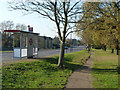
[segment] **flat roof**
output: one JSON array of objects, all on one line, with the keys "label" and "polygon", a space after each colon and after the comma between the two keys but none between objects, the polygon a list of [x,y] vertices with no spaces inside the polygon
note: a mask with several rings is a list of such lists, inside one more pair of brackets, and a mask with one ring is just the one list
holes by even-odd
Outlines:
[{"label": "flat roof", "polygon": [[16,32],[27,33],[38,34],[39,36],[39,33],[36,33],[27,31],[15,30],[4,30],[4,32],[14,32],[12,33]]}]

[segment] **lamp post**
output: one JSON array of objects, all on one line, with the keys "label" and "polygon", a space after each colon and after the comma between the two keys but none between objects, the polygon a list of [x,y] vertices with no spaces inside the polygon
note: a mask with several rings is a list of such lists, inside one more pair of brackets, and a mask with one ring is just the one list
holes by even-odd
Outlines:
[{"label": "lamp post", "polygon": [[70,49],[70,52],[72,52],[72,32],[70,36],[71,43],[70,47],[71,45]]}]

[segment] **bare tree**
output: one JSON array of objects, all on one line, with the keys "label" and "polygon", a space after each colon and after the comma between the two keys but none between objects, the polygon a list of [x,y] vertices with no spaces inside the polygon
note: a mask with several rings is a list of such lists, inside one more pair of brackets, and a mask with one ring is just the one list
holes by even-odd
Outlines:
[{"label": "bare tree", "polygon": [[4,30],[10,30],[14,28],[14,24],[13,21],[4,21],[0,23],[0,29],[2,33]]},{"label": "bare tree", "polygon": [[8,39],[8,35],[9,37],[11,33],[5,33],[4,30],[10,30],[14,29],[14,25],[13,21],[11,21],[7,20],[9,21],[4,21],[0,23],[0,30],[2,34],[3,43],[8,41],[7,37]]},{"label": "bare tree", "polygon": [[19,23],[14,27],[18,30],[26,30],[27,28],[28,27],[24,24],[21,24]]},{"label": "bare tree", "polygon": [[0,29],[2,33],[4,30],[11,30],[15,29],[22,30],[26,30],[27,26],[25,24],[21,24],[19,23],[15,25],[13,21],[11,21],[7,20],[9,21],[4,21],[0,23]]},{"label": "bare tree", "polygon": [[84,17],[83,14],[84,13],[81,8],[82,8],[82,2],[79,1],[81,0],[70,2],[70,0],[62,0],[64,1],[58,0],[48,0],[44,1],[32,0],[34,1],[30,0],[26,1],[28,0],[25,1],[19,1],[9,2],[9,4],[13,11],[14,10],[19,10],[26,11],[26,14],[37,13],[42,16],[46,18],[48,18],[54,22],[56,23],[57,31],[59,37],[60,43],[60,53],[59,57],[58,64],[59,67],[63,67],[64,50],[65,42],[67,37],[70,33],[75,32],[70,30],[75,26],[75,24],[79,18],[79,22],[82,21],[83,17]]},{"label": "bare tree", "polygon": [[[0,23],[0,28],[2,40],[2,48],[5,47],[9,46],[11,44],[8,44],[9,39],[10,41],[9,36],[12,34],[10,33],[5,33],[4,30],[10,30],[14,29],[14,25],[13,21],[4,21]],[[4,50],[4,49],[3,48],[3,50]]]}]

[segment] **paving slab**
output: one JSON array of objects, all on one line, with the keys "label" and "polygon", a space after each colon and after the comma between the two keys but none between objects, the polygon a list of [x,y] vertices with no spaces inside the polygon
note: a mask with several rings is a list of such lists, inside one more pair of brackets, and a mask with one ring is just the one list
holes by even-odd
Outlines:
[{"label": "paving slab", "polygon": [[65,88],[92,88],[91,76],[92,66],[94,58],[94,52],[92,52],[90,57],[84,65],[80,68],[74,71],[68,79],[68,81]]}]

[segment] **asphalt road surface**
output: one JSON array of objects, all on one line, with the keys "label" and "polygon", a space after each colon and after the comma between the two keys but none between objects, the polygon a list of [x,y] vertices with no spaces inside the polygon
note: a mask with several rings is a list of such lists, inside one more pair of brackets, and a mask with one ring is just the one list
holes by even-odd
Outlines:
[{"label": "asphalt road surface", "polygon": [[[43,58],[47,56],[49,56],[56,55],[60,53],[60,50],[58,49],[41,49],[43,50],[39,50],[37,58],[38,57],[39,58]],[[2,61],[3,63],[17,60],[21,60],[18,58],[13,58],[13,52],[3,52],[2,55]],[[66,53],[76,52],[81,50],[85,49],[85,46],[78,46],[80,47],[70,48],[66,49],[65,52]]]}]

